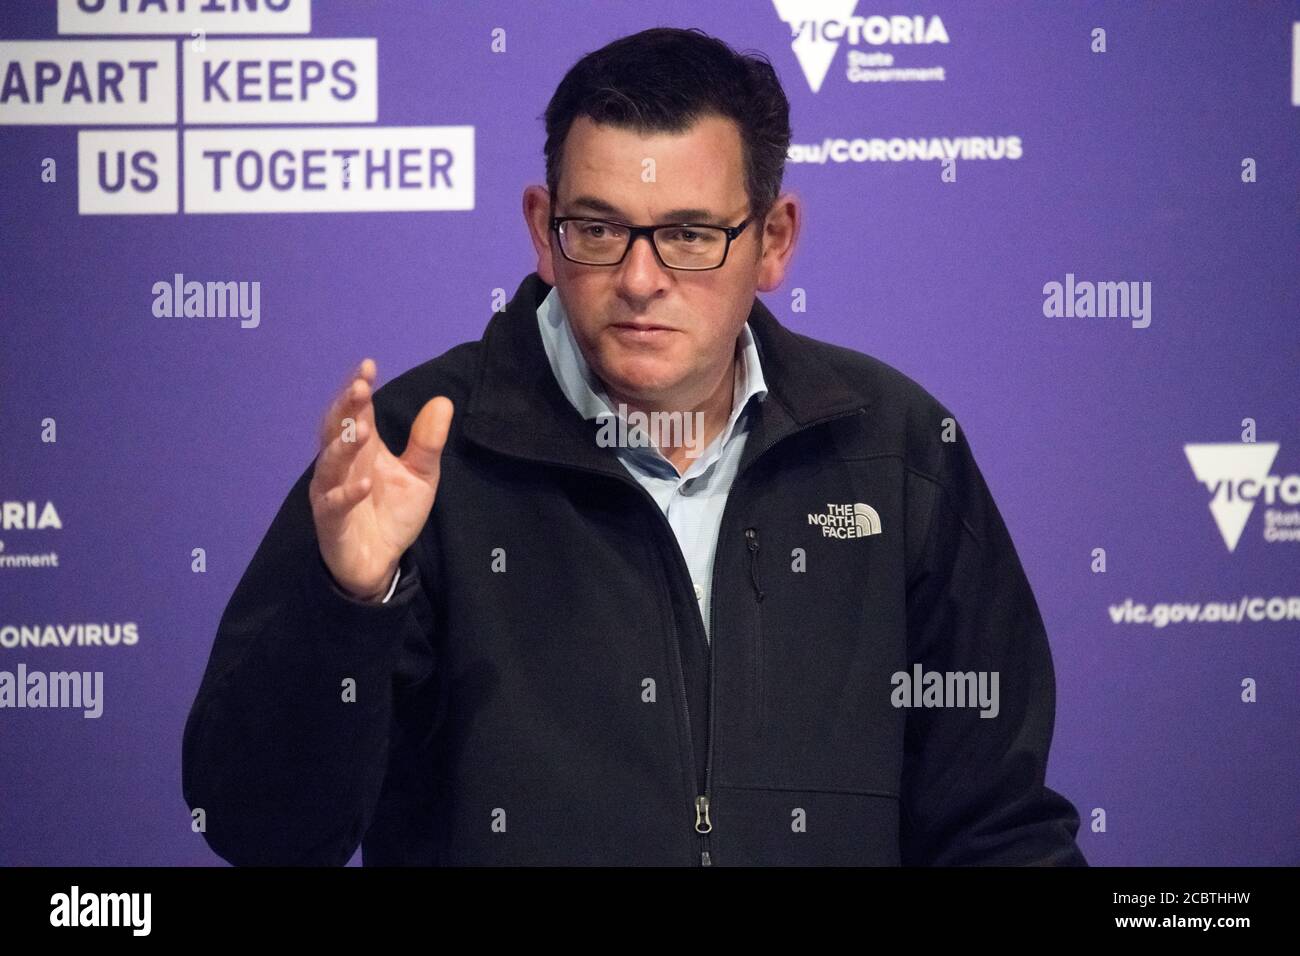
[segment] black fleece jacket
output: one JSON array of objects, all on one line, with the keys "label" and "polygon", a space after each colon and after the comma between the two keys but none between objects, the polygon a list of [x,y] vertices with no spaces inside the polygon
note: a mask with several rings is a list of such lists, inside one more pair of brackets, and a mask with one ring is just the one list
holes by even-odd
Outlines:
[{"label": "black fleece jacket", "polygon": [[190,808],[203,808],[209,846],[232,864],[344,864],[361,844],[365,865],[612,864],[1087,865],[1075,842],[1077,809],[1043,783],[1054,720],[1054,670],[1042,618],[1009,534],[953,415],[922,387],[878,359],[788,331],[756,297],[750,318],[768,385],[723,515],[717,548],[709,644],[687,568],[666,517],[563,396],[545,358],[534,311],[550,288],[533,272],[477,342],[464,343],[392,380],[374,394],[378,435],[399,455],[416,412],[437,393],[456,403],[435,506],[419,538],[402,558],[399,587],[387,604],[363,604],[338,589],[320,555],[307,496],[313,465],[294,484],[227,605],[183,738],[183,793]]}]

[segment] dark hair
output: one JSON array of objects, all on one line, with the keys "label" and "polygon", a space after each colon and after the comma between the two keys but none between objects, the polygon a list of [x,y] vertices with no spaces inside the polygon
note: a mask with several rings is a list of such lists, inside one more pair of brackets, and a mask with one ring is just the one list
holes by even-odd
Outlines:
[{"label": "dark hair", "polygon": [[779,195],[790,137],[788,100],[773,67],[763,54],[743,55],[697,29],[656,27],[618,39],[580,59],[561,80],[545,111],[546,184],[553,198],[557,195],[563,144],[574,119],[584,114],[594,122],[632,129],[642,134],[654,132],[683,133],[704,116],[732,118],[738,125],[742,143],[747,192],[753,216],[766,217]]}]

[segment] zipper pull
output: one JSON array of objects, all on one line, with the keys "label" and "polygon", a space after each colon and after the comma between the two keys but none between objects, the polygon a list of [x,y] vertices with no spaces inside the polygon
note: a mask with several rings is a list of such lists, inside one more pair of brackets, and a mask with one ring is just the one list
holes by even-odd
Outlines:
[{"label": "zipper pull", "polygon": [[709,819],[708,810],[709,803],[707,795],[700,795],[696,797],[695,805],[696,809],[696,817],[695,828],[697,832],[703,833],[707,833],[711,831],[712,825]]},{"label": "zipper pull", "polygon": [[751,557],[750,566],[751,578],[756,596],[756,600],[760,602],[764,599],[764,593],[759,584],[757,573],[757,555],[759,547],[757,528],[749,528],[744,531]]}]

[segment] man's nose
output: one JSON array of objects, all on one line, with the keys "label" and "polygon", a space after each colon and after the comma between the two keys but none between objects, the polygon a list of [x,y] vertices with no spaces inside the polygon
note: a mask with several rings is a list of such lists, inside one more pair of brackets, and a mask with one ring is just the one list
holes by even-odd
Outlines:
[{"label": "man's nose", "polygon": [[654,289],[666,279],[666,268],[660,262],[650,234],[643,234],[635,237],[622,264],[622,282],[633,292],[642,292]]}]

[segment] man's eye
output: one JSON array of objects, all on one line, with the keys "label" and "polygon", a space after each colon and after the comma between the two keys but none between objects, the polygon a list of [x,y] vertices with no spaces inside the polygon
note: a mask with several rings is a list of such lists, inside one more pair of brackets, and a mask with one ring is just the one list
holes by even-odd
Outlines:
[{"label": "man's eye", "polygon": [[596,239],[610,238],[616,234],[616,229],[605,223],[585,223],[581,225],[580,231],[585,238]]},{"label": "man's eye", "polygon": [[699,245],[707,243],[715,239],[714,235],[684,228],[672,231],[667,234],[668,240],[675,243],[689,245]]}]

